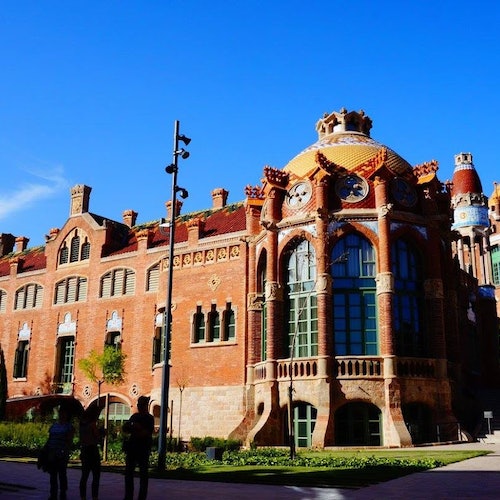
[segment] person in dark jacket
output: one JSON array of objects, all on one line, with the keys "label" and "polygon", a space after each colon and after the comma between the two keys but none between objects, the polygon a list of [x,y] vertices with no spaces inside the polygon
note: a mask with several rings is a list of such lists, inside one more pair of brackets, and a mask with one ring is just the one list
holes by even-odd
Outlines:
[{"label": "person in dark jacket", "polygon": [[152,436],[154,429],[154,417],[148,412],[149,398],[145,396],[140,396],[137,403],[138,412],[134,413],[123,426],[123,432],[127,434],[128,438],[125,442],[124,449],[126,455],[125,478],[125,500],[132,500],[134,489],[134,470],[138,465],[140,481],[138,500],[144,500],[147,498],[149,461],[152,443]]},{"label": "person in dark jacket", "polygon": [[80,452],[80,457],[82,465],[82,472],[79,487],[81,500],[86,500],[87,481],[92,471],[92,476],[91,491],[93,500],[98,500],[99,487],[101,468],[101,457],[99,447],[103,437],[103,432],[98,426],[98,420],[101,409],[100,405],[94,405],[86,409],[81,418],[79,428]]},{"label": "person in dark jacket", "polygon": [[48,452],[48,461],[47,470],[50,475],[50,495],[49,500],[57,500],[59,491],[59,500],[66,500],[67,490],[68,485],[67,478],[67,469],[74,433],[74,428],[70,420],[70,413],[67,408],[61,405],[59,412],[58,420],[52,424],[49,430],[49,437],[47,442]]}]

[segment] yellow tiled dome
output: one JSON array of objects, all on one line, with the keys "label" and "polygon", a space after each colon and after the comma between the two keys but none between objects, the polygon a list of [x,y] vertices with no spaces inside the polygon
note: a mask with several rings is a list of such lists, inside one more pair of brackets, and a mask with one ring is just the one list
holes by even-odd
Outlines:
[{"label": "yellow tiled dome", "polygon": [[361,165],[375,157],[383,149],[387,150],[386,166],[397,175],[405,173],[412,168],[408,162],[391,149],[376,141],[369,136],[369,131],[371,127],[371,120],[361,112],[348,112],[341,109],[340,113],[336,112],[326,115],[318,121],[316,128],[319,134],[319,140],[303,151],[289,162],[284,169],[287,172],[292,173],[299,177],[304,177],[311,171],[317,168],[316,155],[318,151],[329,161],[348,170],[354,170]]}]

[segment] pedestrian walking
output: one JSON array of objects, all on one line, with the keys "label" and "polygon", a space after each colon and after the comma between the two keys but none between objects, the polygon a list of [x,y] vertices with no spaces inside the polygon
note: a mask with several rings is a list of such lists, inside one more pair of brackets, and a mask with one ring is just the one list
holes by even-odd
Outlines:
[{"label": "pedestrian walking", "polygon": [[92,500],[97,500],[98,498],[101,467],[101,458],[99,446],[100,446],[104,437],[103,430],[98,427],[98,420],[101,409],[101,407],[97,404],[86,409],[81,418],[79,428],[80,452],[80,457],[82,466],[79,487],[81,500],[86,500],[87,482],[91,472],[92,474],[91,490],[92,496]]},{"label": "pedestrian walking", "polygon": [[124,443],[124,450],[126,455],[125,476],[125,500],[133,500],[134,484],[134,473],[136,466],[139,468],[139,491],[138,500],[144,500],[147,498],[148,484],[148,475],[149,461],[152,443],[152,436],[154,429],[154,417],[148,412],[149,398],[145,396],[139,396],[137,404],[138,412],[134,413],[123,426],[123,431],[127,437]]},{"label": "pedestrian walking", "polygon": [[58,492],[60,500],[66,500],[67,496],[67,467],[74,434],[75,430],[70,420],[70,411],[62,405],[59,408],[58,420],[52,424],[49,430],[49,437],[47,442],[48,454],[48,458],[47,471],[50,475],[50,495],[49,500],[58,500]]}]

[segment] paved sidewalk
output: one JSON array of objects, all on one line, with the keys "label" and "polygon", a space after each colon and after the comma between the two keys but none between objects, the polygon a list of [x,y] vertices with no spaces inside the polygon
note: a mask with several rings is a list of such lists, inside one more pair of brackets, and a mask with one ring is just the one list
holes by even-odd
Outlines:
[{"label": "paved sidewalk", "polygon": [[[491,499],[500,498],[500,444],[467,443],[455,445],[444,445],[439,448],[464,449],[487,449],[494,452],[484,457],[479,457],[425,472],[412,474],[398,479],[356,490],[333,488],[309,488],[186,481],[150,479],[148,499],[152,500],[165,498],[178,499],[257,500],[286,500],[295,499],[310,500],[365,499],[402,499],[408,500],[429,499]],[[34,464],[24,464],[13,462],[0,461],[0,499],[47,499],[49,495],[48,475],[38,470]],[[100,500],[123,499],[124,479],[122,474],[103,473],[101,479]],[[68,469],[69,493],[68,500],[79,500],[78,487],[80,476],[80,469]]]}]

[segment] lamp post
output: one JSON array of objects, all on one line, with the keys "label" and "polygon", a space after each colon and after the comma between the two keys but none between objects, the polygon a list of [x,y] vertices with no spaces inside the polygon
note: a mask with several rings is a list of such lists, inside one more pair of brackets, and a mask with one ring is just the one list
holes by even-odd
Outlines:
[{"label": "lamp post", "polygon": [[168,266],[168,274],[166,302],[164,316],[164,332],[163,363],[161,393],[160,422],[158,448],[158,470],[164,470],[166,459],[166,437],[168,413],[169,383],[170,385],[170,360],[169,362],[172,317],[171,313],[172,301],[173,269],[174,246],[175,232],[175,222],[177,215],[177,193],[184,199],[188,197],[188,193],[186,189],[182,188],[177,185],[178,162],[178,157],[185,159],[189,157],[189,152],[183,149],[179,149],[179,141],[181,141],[186,145],[190,144],[191,139],[179,134],[179,122],[177,119],[174,124],[173,162],[165,168],[166,173],[172,174],[171,206],[170,215],[170,219],[168,223],[169,235]]}]

